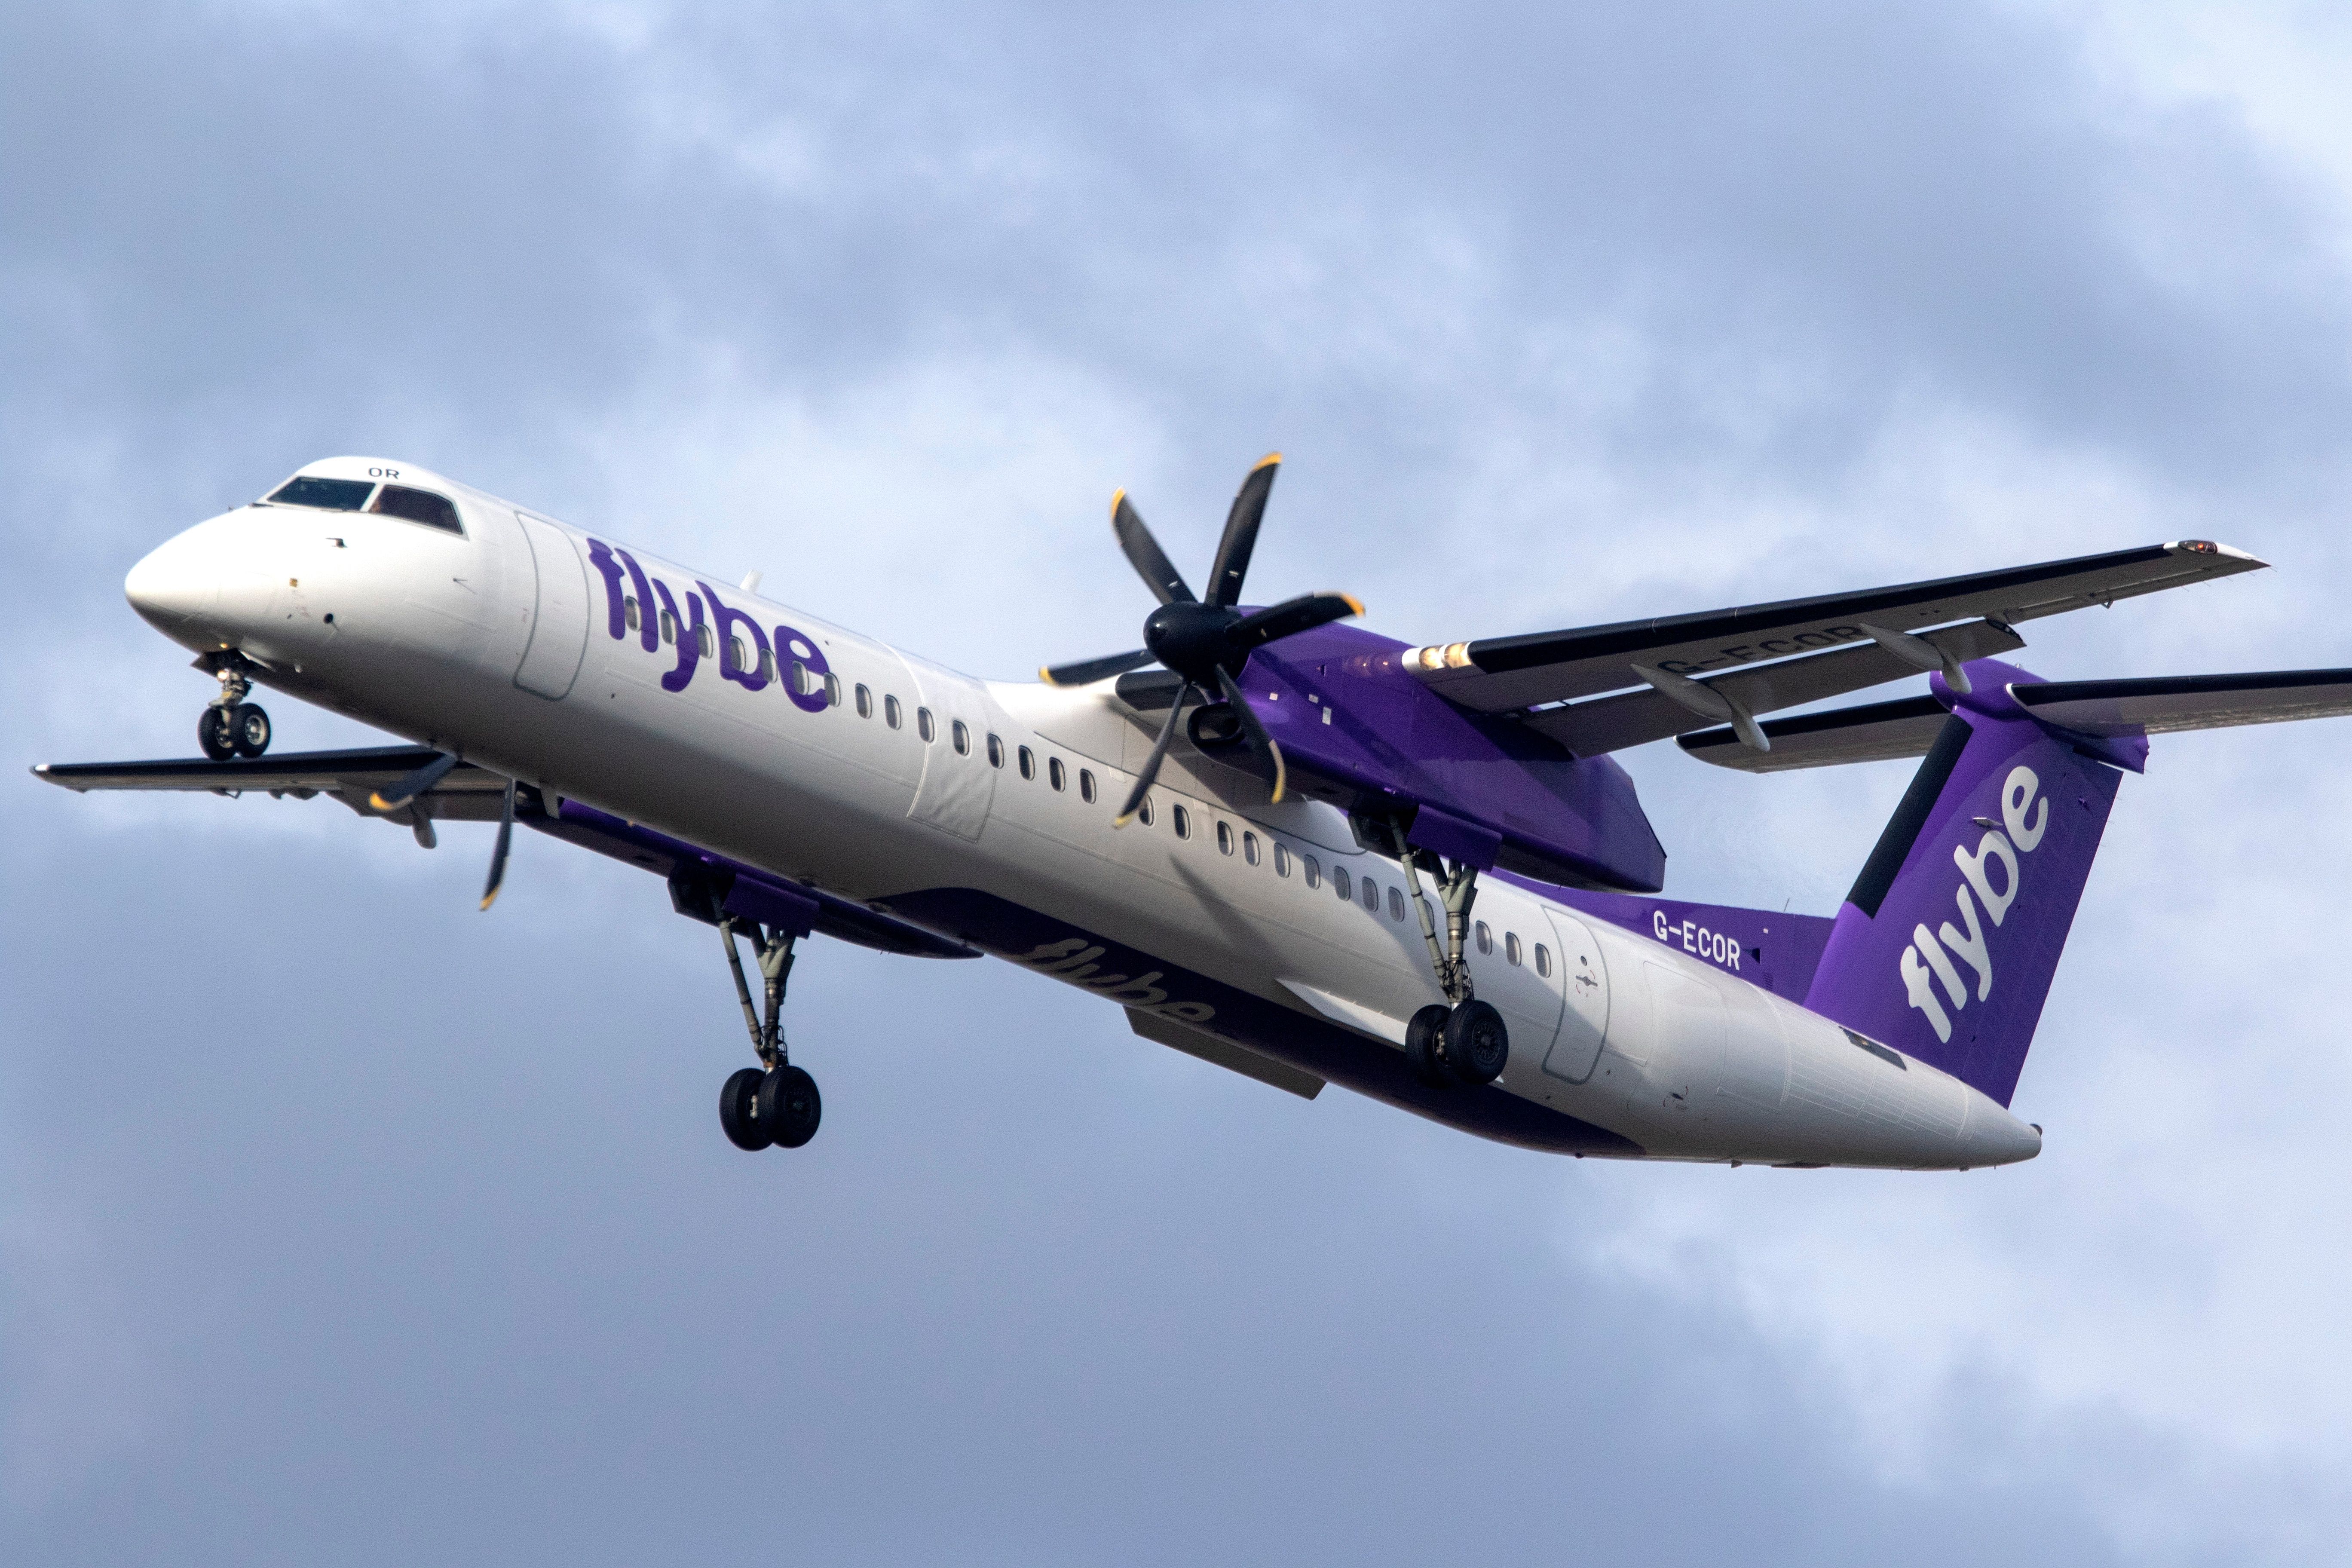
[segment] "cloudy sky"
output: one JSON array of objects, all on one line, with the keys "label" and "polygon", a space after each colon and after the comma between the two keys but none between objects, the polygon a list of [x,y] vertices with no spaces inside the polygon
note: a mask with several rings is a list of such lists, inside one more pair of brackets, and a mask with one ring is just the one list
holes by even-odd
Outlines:
[{"label": "cloudy sky", "polygon": [[[0,9],[0,499],[16,652],[0,708],[16,762],[186,753],[209,683],[123,605],[123,570],[173,531],[331,453],[390,454],[634,540],[989,677],[1130,644],[1147,601],[1107,537],[1108,495],[1129,485],[1181,562],[1204,561],[1235,480],[1264,450],[1287,454],[1254,582],[1360,593],[1377,629],[1417,641],[1552,628],[2205,535],[2255,550],[2277,572],[2036,626],[2025,661],[2055,677],[2350,664],[2352,26],[2318,5],[2074,3],[1089,7],[287,4]],[[0,862],[0,1557],[21,1563],[812,1562],[889,1563],[2340,1562],[2352,1485],[2342,931],[2352,724],[2180,738],[2126,788],[2016,1103],[2051,1136],[2028,1167],[1941,1176],[1610,1166],[1494,1148],[1336,1091],[1307,1105],[1133,1038],[1115,1009],[997,965],[917,963],[819,942],[798,969],[791,1028],[829,1111],[807,1151],[746,1158],[720,1140],[711,1102],[743,1047],[716,944],[646,878],[527,837],[496,911],[474,912],[488,830],[451,828],[436,852],[322,802],[79,799],[17,775]],[[1907,776],[1900,765],[1754,781],[1654,748],[1627,756],[1671,854],[1670,893],[1831,912]],[[282,749],[367,738],[279,699]]]}]

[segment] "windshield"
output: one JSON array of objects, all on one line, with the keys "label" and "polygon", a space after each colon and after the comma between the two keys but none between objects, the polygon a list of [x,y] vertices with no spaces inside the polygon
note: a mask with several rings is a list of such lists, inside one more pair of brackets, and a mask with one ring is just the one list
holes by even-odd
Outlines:
[{"label": "windshield", "polygon": [[397,517],[457,534],[464,532],[453,502],[439,494],[399,485],[386,484],[370,510],[377,513]]},{"label": "windshield", "polygon": [[271,502],[343,511],[360,511],[375,487],[372,481],[297,477],[268,498]]}]

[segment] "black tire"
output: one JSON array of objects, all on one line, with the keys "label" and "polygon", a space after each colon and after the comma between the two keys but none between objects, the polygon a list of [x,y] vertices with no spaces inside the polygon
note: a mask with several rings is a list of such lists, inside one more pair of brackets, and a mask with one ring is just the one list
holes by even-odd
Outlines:
[{"label": "black tire", "polygon": [[756,1114],[756,1097],[766,1074],[758,1068],[745,1068],[729,1076],[722,1088],[719,1109],[722,1128],[730,1142],[748,1152],[766,1149],[772,1141]]},{"label": "black tire", "polygon": [[1491,1005],[1474,999],[1456,1007],[1447,1021],[1444,1032],[1447,1066],[1456,1080],[1471,1088],[1489,1084],[1503,1072],[1508,1058],[1507,1031],[1501,1014]]},{"label": "black tire", "polygon": [[247,758],[257,758],[267,752],[271,739],[270,721],[265,710],[257,704],[243,703],[232,710],[228,727],[236,754]]},{"label": "black tire", "polygon": [[201,711],[198,727],[198,742],[203,753],[211,761],[226,761],[235,757],[234,730],[228,710],[216,706],[208,706]]},{"label": "black tire", "polygon": [[759,1125],[779,1148],[798,1148],[809,1142],[817,1130],[821,1118],[821,1098],[812,1076],[797,1067],[784,1066],[763,1076],[756,1100]]},{"label": "black tire", "polygon": [[1433,1004],[1418,1010],[1407,1023],[1405,1057],[1416,1078],[1432,1088],[1451,1087],[1453,1080],[1446,1068],[1443,1049],[1444,1032],[1452,1010],[1443,1005]]}]

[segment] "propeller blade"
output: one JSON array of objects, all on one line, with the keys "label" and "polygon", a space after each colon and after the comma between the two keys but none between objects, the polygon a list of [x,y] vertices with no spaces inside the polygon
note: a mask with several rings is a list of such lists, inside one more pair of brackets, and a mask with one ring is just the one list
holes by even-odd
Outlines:
[{"label": "propeller blade", "polygon": [[514,826],[518,783],[510,778],[506,786],[500,824],[495,845],[485,892],[478,907],[480,910],[487,911],[492,905],[501,890]]},{"label": "propeller blade", "polygon": [[1196,602],[1196,596],[1166,555],[1122,489],[1115,494],[1113,504],[1113,531],[1128,559],[1150,587],[1160,603]]},{"label": "propeller blade", "polygon": [[1245,616],[1227,629],[1226,637],[1236,647],[1252,648],[1322,625],[1364,613],[1362,603],[1348,594],[1320,593],[1301,595]]},{"label": "propeller blade", "polygon": [[1041,668],[1039,677],[1045,684],[1058,688],[1068,688],[1085,685],[1155,663],[1155,656],[1147,648],[1089,660]]},{"label": "propeller blade", "polygon": [[1186,703],[1195,696],[1195,689],[1188,682],[1179,688],[1166,721],[1145,763],[1139,773],[1136,783],[1113,824],[1115,828],[1123,827],[1138,812],[1153,784],[1174,737]]},{"label": "propeller blade", "polygon": [[379,812],[394,812],[405,806],[437,783],[458,764],[459,758],[453,754],[444,753],[397,780],[387,791],[371,792],[370,807]]},{"label": "propeller blade", "polygon": [[1279,748],[1248,704],[1234,676],[1220,665],[1217,672],[1223,695],[1240,721],[1250,748],[1262,763],[1270,764],[1274,774],[1272,801],[1278,804],[1284,796],[1286,784],[1286,769]]},{"label": "propeller blade", "polygon": [[1237,602],[1251,559],[1265,505],[1281,459],[1278,452],[1262,458],[1245,479],[1233,503],[1213,564],[1206,603],[1227,608]]}]

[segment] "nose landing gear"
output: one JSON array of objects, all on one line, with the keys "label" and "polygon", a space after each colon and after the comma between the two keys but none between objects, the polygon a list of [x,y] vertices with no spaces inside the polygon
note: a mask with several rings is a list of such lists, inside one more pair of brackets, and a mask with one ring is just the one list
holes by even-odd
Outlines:
[{"label": "nose landing gear", "polygon": [[213,761],[226,761],[236,757],[257,758],[267,751],[271,740],[271,724],[266,710],[247,700],[252,687],[244,657],[232,651],[217,656],[213,669],[222,687],[220,698],[201,711],[198,723],[198,743],[204,754]]}]

